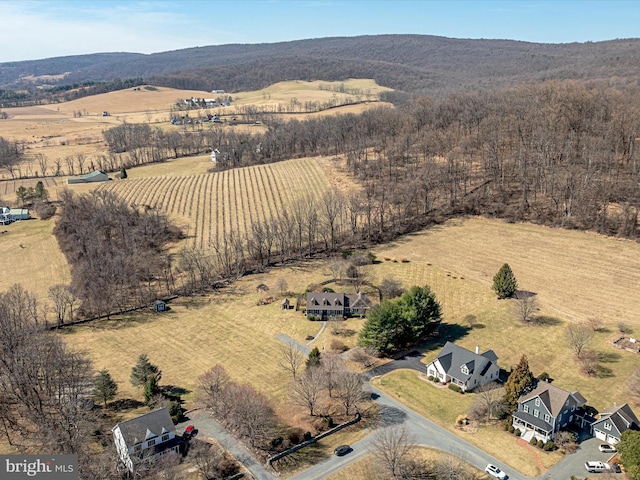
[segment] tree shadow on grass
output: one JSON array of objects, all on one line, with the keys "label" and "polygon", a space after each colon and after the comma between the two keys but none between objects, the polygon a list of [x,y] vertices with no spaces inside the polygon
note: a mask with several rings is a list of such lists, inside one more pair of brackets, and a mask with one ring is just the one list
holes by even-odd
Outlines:
[{"label": "tree shadow on grass", "polygon": [[176,399],[180,399],[181,396],[191,393],[191,390],[186,389],[182,387],[171,385],[167,385],[162,387],[162,392],[165,396]]},{"label": "tree shadow on grass", "polygon": [[598,358],[600,362],[607,363],[615,363],[619,361],[621,357],[620,353],[614,352],[598,352]]},{"label": "tree shadow on grass", "polygon": [[128,398],[124,399],[120,399],[113,402],[109,403],[109,408],[118,411],[128,410],[135,409],[142,407],[144,403],[140,401],[133,399]]},{"label": "tree shadow on grass", "polygon": [[596,372],[595,376],[598,378],[609,378],[614,377],[614,375],[612,369],[601,364],[600,364],[596,366]]},{"label": "tree shadow on grass", "polygon": [[280,459],[273,463],[273,467],[280,472],[290,472],[306,466],[307,467],[316,464],[329,457],[324,449],[316,443],[312,443],[291,454]]},{"label": "tree shadow on grass", "polygon": [[532,325],[543,326],[555,326],[559,325],[563,322],[558,318],[546,315],[539,315],[534,317],[531,323]]},{"label": "tree shadow on grass", "polygon": [[441,323],[438,328],[437,335],[422,344],[420,349],[421,351],[439,349],[443,347],[447,341],[454,343],[458,340],[468,335],[472,328],[472,327],[465,326],[453,323],[452,324],[446,323]]}]

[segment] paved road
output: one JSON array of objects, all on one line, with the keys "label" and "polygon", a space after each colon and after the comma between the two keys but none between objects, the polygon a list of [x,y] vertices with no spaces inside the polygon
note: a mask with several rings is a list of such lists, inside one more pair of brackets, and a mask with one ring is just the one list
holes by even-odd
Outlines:
[{"label": "paved road", "polygon": [[203,439],[208,438],[215,440],[249,470],[255,479],[260,480],[274,480],[274,475],[258,461],[254,457],[235,437],[230,434],[209,414],[203,410],[195,410],[188,413],[189,420],[176,426],[178,432],[182,432],[188,424],[193,424],[198,430],[197,438]]},{"label": "paved road", "polygon": [[399,358],[380,366],[372,369],[364,373],[365,379],[370,380],[376,376],[380,376],[395,370],[402,369],[411,369],[422,373],[426,373],[425,364],[420,361],[424,357],[420,352],[414,351]]}]

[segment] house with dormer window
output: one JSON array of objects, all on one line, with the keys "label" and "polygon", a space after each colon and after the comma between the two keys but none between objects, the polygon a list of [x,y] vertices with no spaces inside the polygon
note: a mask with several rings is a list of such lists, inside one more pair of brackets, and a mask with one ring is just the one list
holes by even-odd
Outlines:
[{"label": "house with dormer window", "polygon": [[464,391],[470,391],[482,385],[499,380],[499,368],[497,364],[497,356],[491,349],[481,354],[477,345],[475,353],[452,343],[447,342],[435,360],[426,366],[427,375],[442,383],[453,383],[457,385]]},{"label": "house with dormer window", "polygon": [[309,292],[307,295],[306,310],[305,314],[308,316],[316,316],[324,320],[330,317],[345,317],[353,315],[365,315],[372,306],[371,301],[363,294],[359,292],[353,295],[341,293],[327,292]]},{"label": "house with dormer window", "polygon": [[534,437],[545,442],[552,440],[555,433],[561,429],[565,429],[572,424],[582,427],[588,426],[590,419],[583,409],[586,404],[586,399],[578,392],[570,392],[544,381],[540,381],[534,390],[520,397],[517,409],[513,416],[513,426],[521,431],[521,436],[528,440]]},{"label": "house with dormer window", "polygon": [[620,440],[622,433],[627,430],[640,430],[640,422],[627,403],[619,407],[615,406],[601,412],[598,419],[592,423],[592,431],[596,438],[607,442],[611,444],[617,444]]},{"label": "house with dormer window", "polygon": [[167,408],[160,409],[118,424],[112,428],[116,449],[120,459],[129,471],[134,472],[136,466],[142,462],[151,462],[172,452],[178,453],[183,440],[175,435],[175,428]]}]

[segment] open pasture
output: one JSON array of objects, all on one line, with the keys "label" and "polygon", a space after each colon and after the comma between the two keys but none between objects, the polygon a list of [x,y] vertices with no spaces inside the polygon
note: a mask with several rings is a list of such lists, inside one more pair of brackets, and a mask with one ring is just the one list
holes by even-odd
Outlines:
[{"label": "open pasture", "polygon": [[98,188],[112,191],[132,205],[153,207],[168,213],[178,224],[183,226],[189,237],[193,237],[193,246],[206,247],[230,232],[244,236],[255,223],[277,218],[294,202],[307,198],[316,202],[331,188],[323,170],[314,159],[301,159],[196,175],[149,177],[135,178],[103,184]]},{"label": "open pasture", "polygon": [[[2,109],[10,118],[0,120],[0,136],[7,139],[16,140],[24,144],[26,157],[20,169],[22,176],[42,175],[35,159],[35,154],[44,153],[49,160],[47,175],[53,174],[53,160],[83,154],[89,157],[108,153],[101,131],[124,123],[147,123],[167,129],[181,128],[169,124],[171,112],[178,100],[188,98],[217,98],[218,94],[203,91],[141,86],[82,98],[68,102],[37,106],[9,108]],[[356,113],[368,108],[378,105],[379,93],[389,89],[378,85],[371,79],[350,79],[343,82],[308,82],[298,81],[282,82],[254,92],[228,93],[232,98],[231,106],[188,111],[193,116],[207,112],[216,113],[224,118],[242,114],[247,106],[280,106],[290,110],[295,104],[294,113],[288,113],[282,117],[288,119],[293,118],[302,119],[308,116],[344,113]],[[305,102],[317,102],[324,104],[330,102],[341,103],[347,101],[370,101],[372,102],[333,108],[326,111],[310,114],[301,113]],[[12,178],[10,173],[0,168],[0,180]],[[239,125],[232,128],[243,130],[251,127],[253,132],[260,127]],[[64,175],[68,167],[63,162],[62,169]],[[108,112],[110,116],[103,116],[101,112]]]}]

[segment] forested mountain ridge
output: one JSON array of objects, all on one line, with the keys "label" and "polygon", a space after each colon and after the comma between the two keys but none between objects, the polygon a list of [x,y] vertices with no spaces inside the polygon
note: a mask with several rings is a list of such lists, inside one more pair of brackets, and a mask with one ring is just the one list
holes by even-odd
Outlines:
[{"label": "forested mountain ridge", "polygon": [[640,72],[640,39],[624,39],[600,42],[560,44],[544,44],[507,40],[459,39],[422,35],[374,35],[368,36],[323,38],[264,44],[236,44],[190,48],[147,55],[127,53],[109,53],[63,57],[32,61],[0,63],[0,88],[23,88],[35,82],[26,77],[65,74],[63,78],[42,80],[48,85],[142,77],[146,81],[161,85],[181,88],[224,89],[230,92],[261,88],[277,81],[298,79],[307,80],[337,80],[353,77],[375,78],[382,85],[409,92],[436,95],[473,89],[489,89],[532,81],[556,79],[606,80],[617,86],[635,82]]}]

